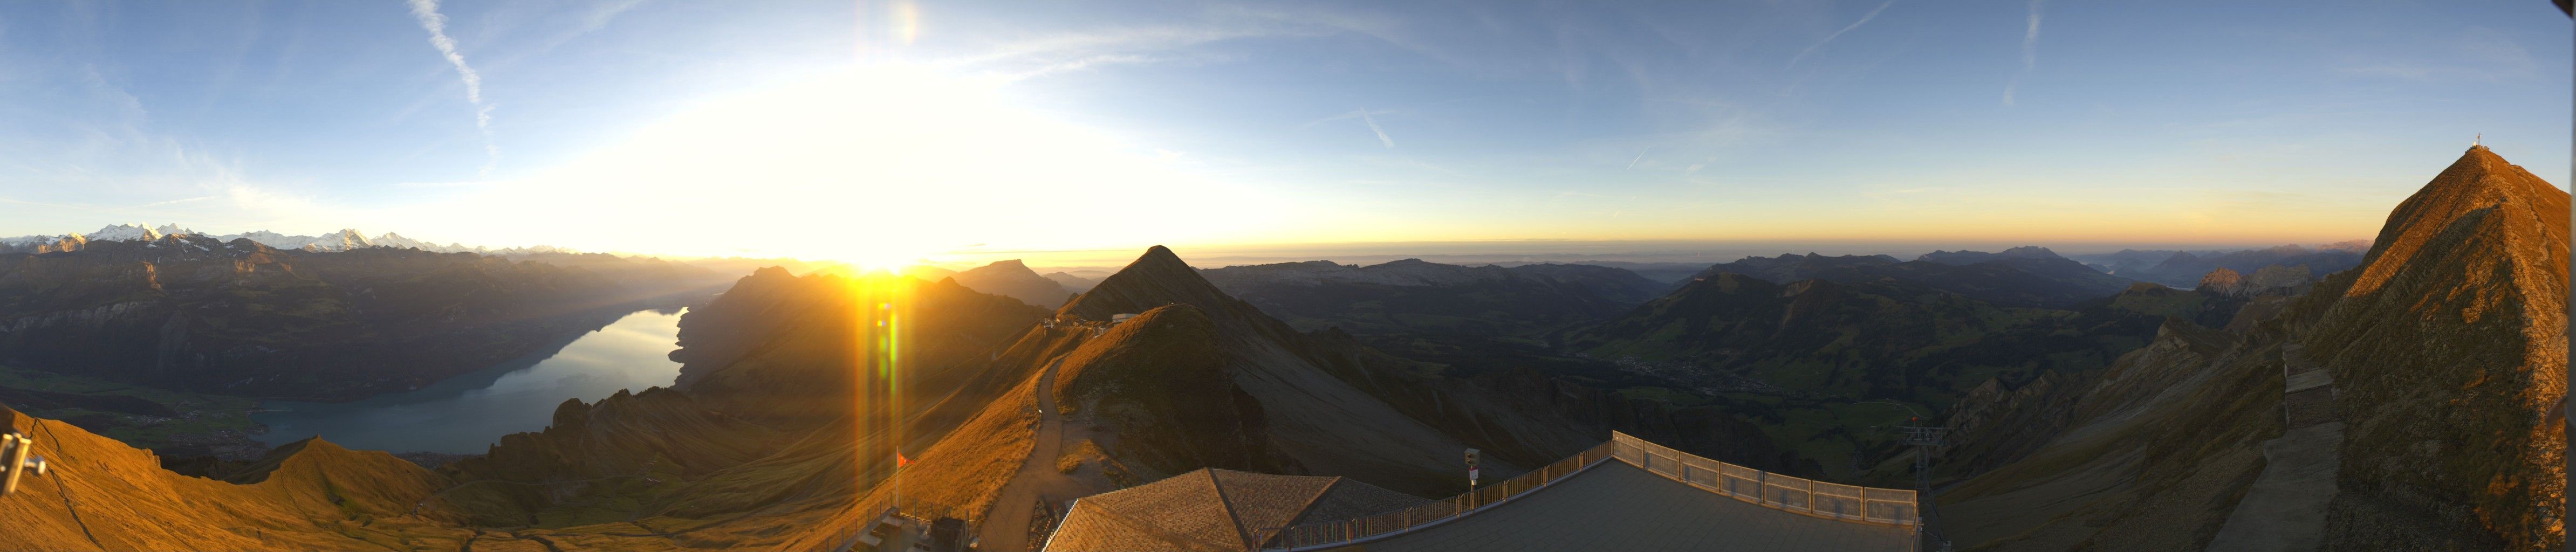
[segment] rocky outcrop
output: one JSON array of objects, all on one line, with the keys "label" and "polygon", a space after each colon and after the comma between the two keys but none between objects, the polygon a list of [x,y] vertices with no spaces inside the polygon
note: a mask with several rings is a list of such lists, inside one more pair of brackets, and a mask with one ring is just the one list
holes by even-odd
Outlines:
[{"label": "rocky outcrop", "polygon": [[2201,278],[2194,289],[2205,289],[2215,293],[2234,295],[2240,295],[2246,292],[2246,282],[2243,274],[2231,269],[2222,267],[2212,270]]}]

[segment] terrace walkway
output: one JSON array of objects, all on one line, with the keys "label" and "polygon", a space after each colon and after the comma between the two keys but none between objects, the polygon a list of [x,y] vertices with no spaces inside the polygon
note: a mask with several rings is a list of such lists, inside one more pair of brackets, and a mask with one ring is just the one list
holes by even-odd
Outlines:
[{"label": "terrace walkway", "polygon": [[2316,550],[2322,541],[2327,507],[2339,490],[2335,478],[2340,465],[2339,451],[2344,429],[2331,373],[2309,360],[2300,344],[2293,343],[2281,346],[2285,380],[2283,410],[2286,429],[2282,436],[2262,444],[2266,464],[2246,495],[2240,500],[2206,550],[2213,552],[2259,552]]},{"label": "terrace walkway", "polygon": [[1262,548],[1304,551],[1629,550],[1828,551],[1916,551],[1920,526],[1915,491],[1840,485],[1785,476],[1711,460],[1615,432],[1611,441],[1537,470],[1455,497],[1360,516],[1300,515],[1298,523],[1269,533]]},{"label": "terrace walkway", "polygon": [[1807,516],[1758,505],[1698,488],[1623,462],[1607,462],[1485,512],[1383,540],[1353,546],[1373,552],[1632,550],[1857,551],[1913,551],[1915,536],[1909,527],[1865,524]]}]

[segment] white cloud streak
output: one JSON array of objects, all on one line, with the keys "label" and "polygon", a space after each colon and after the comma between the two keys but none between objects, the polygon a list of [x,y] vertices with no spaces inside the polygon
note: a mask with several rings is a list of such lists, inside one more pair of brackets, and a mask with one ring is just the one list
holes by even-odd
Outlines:
[{"label": "white cloud streak", "polygon": [[2036,45],[2042,22],[2042,6],[2045,0],[2029,0],[2026,31],[2022,43],[2022,55],[2023,67],[2006,86],[2001,101],[2003,105],[2008,107],[2016,105],[2016,95],[2018,83],[2036,68]]},{"label": "white cloud streak", "polygon": [[1385,147],[1391,149],[1397,147],[1391,138],[1374,120],[1365,107],[1357,111],[1359,115],[1368,128],[1372,131]]},{"label": "white cloud streak", "polygon": [[1847,26],[1830,34],[1823,40],[1809,47],[1792,57],[1788,63],[1790,67],[1796,66],[1800,60],[1844,34],[1861,26],[1895,3],[1896,0],[1889,0],[1880,6],[1872,10],[1859,19]]},{"label": "white cloud streak", "polygon": [[487,177],[497,164],[499,153],[490,128],[492,108],[482,98],[480,76],[466,61],[458,51],[454,40],[445,33],[446,17],[438,12],[439,0],[409,0],[410,11],[429,34],[430,42],[456,70],[465,89],[468,101],[476,108],[476,126],[482,136],[487,159],[478,174]]},{"label": "white cloud streak", "polygon": [[2036,42],[2039,36],[2042,20],[2041,7],[2045,0],[2030,0],[2026,31],[2022,46],[2024,70],[2027,71],[2035,68],[2036,58]]}]

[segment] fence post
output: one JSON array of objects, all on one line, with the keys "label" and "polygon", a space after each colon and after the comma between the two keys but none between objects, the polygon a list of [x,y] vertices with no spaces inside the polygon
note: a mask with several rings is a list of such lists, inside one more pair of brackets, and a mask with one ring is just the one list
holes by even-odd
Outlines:
[{"label": "fence post", "polygon": [[1757,498],[1756,504],[1769,504],[1768,495],[1767,471],[1757,471],[1755,480],[1756,484]]}]

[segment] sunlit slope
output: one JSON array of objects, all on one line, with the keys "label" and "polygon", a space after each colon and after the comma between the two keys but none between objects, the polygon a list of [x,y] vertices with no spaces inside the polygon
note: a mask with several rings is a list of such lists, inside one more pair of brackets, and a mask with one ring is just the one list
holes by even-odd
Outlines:
[{"label": "sunlit slope", "polygon": [[8,519],[8,530],[0,532],[0,550],[453,550],[474,532],[426,517],[409,515],[413,503],[447,485],[447,479],[380,451],[349,451],[324,441],[305,441],[271,463],[263,481],[242,484],[178,475],[163,469],[152,454],[58,421],[37,419],[0,409],[0,418],[38,440],[35,453],[50,460],[52,474],[24,479],[19,493],[0,499],[0,519]]},{"label": "sunlit slope", "polygon": [[2313,362],[2329,371],[2341,441],[2325,448],[2337,457],[2324,518],[2303,524],[2241,527],[2248,534],[2305,530],[2327,550],[2548,550],[2563,546],[2563,516],[2540,508],[2563,501],[2564,421],[2552,415],[2563,395],[2568,194],[2477,147],[2395,209],[2361,266],[2331,276],[2304,295],[2275,307],[2256,300],[2220,333],[2169,331],[2095,380],[2050,391],[1985,417],[1984,428],[1960,434],[1959,462],[2006,458],[2034,438],[2048,442],[2027,456],[1966,481],[1941,496],[1952,533],[1965,550],[2201,550],[2218,537],[2274,457],[2294,453],[2282,407],[2288,362]]},{"label": "sunlit slope", "polygon": [[[1036,325],[1043,311],[946,282],[899,278],[794,277],[775,269],[759,271],[683,320],[681,387],[618,395],[590,404],[568,401],[545,431],[507,436],[486,458],[452,464],[448,470],[471,487],[442,497],[438,503],[491,528],[511,528],[570,549],[724,548],[769,546],[807,531],[861,499],[892,471],[898,449],[911,458],[963,456],[925,448],[968,419],[956,405],[992,405],[1014,390],[1024,365],[1000,361],[999,351]],[[905,332],[900,352],[874,348],[876,321],[889,321]],[[1005,426],[971,428],[986,441],[1007,441]],[[902,370],[885,370],[880,354],[903,354]],[[948,499],[971,500],[965,487]],[[1025,450],[1006,451],[1014,465]]]},{"label": "sunlit slope", "polygon": [[2305,338],[2308,354],[2333,372],[2344,405],[2367,405],[2344,410],[2350,426],[2339,481],[2342,488],[2330,514],[2329,544],[2438,548],[2498,545],[2517,550],[2558,549],[2563,541],[2564,462],[2564,418],[2553,416],[2566,392],[2569,194],[2482,147],[2472,149],[2394,211],[2359,268],[2319,286],[2315,294],[2335,297]]}]

